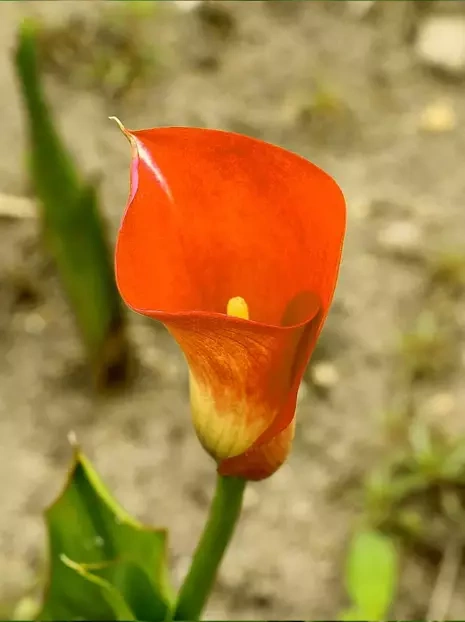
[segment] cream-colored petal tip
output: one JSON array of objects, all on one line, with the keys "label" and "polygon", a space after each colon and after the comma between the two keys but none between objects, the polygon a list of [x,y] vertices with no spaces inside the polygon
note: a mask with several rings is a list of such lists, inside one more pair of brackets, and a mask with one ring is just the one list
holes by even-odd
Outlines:
[{"label": "cream-colored petal tip", "polygon": [[134,138],[130,132],[131,131],[127,130],[120,120],[115,116],[110,116],[109,119],[116,122],[116,123],[121,131],[131,144],[132,145],[134,145]]},{"label": "cream-colored petal tip", "polygon": [[123,133],[126,133],[126,130],[124,126],[120,120],[115,116],[110,116],[109,119],[115,121],[120,129]]}]

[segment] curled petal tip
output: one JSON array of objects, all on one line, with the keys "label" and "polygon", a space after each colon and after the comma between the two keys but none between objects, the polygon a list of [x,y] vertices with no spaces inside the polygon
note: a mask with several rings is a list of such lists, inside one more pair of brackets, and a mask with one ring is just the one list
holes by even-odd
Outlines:
[{"label": "curled petal tip", "polygon": [[130,132],[126,129],[118,117],[114,116],[109,116],[109,120],[115,121],[119,128],[122,132],[128,139],[130,142],[131,140],[131,136]]},{"label": "curled petal tip", "polygon": [[109,119],[115,121],[123,133],[125,132],[125,129],[121,121],[115,116],[110,116]]}]

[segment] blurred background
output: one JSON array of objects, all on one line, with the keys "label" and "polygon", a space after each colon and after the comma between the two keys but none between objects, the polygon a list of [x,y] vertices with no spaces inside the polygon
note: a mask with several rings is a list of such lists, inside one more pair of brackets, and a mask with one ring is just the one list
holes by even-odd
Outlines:
[{"label": "blurred background", "polygon": [[[44,191],[31,169],[34,152],[15,56],[19,28],[25,17],[36,19],[40,79],[58,132],[82,176],[95,186],[111,246],[128,194],[129,146],[109,116],[116,115],[130,129],[177,124],[233,130],[279,144],[304,156],[329,172],[343,189],[348,205],[348,228],[340,279],[332,311],[300,390],[296,439],[290,461],[267,482],[248,486],[244,515],[207,611],[209,619],[334,619],[347,605],[344,571],[348,543],[354,530],[366,523],[382,528],[402,551],[398,588],[390,614],[401,619],[461,618],[465,609],[465,570],[461,554],[465,533],[464,297],[465,287],[465,3],[449,1],[291,1],[31,2],[25,0],[0,5],[0,448],[0,617],[9,618],[25,594],[38,595],[45,576],[46,539],[41,513],[61,489],[72,453],[67,437],[71,430],[119,502],[142,521],[170,527],[174,581],[181,581],[202,526],[214,480],[214,468],[197,441],[189,419],[187,370],[177,347],[161,326],[116,308],[105,328],[105,344],[94,360],[78,286],[90,292],[78,254],[70,264],[63,257],[69,246],[54,219],[41,218]],[[38,152],[35,171],[49,163],[52,194],[57,166]]]}]

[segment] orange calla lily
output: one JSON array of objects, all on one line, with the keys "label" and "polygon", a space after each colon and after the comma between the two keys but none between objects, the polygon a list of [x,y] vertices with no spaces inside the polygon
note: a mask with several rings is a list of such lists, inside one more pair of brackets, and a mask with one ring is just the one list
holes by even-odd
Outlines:
[{"label": "orange calla lily", "polygon": [[182,127],[169,127],[134,131],[123,129],[132,146],[129,202],[121,224],[116,247],[116,277],[121,296],[132,310],[162,322],[179,344],[189,365],[191,402],[194,425],[202,445],[217,460],[219,473],[258,480],[271,475],[285,460],[292,444],[297,393],[303,374],[330,307],[337,278],[345,229],[345,204],[342,192],[330,176],[298,155],[250,137],[224,131]]}]

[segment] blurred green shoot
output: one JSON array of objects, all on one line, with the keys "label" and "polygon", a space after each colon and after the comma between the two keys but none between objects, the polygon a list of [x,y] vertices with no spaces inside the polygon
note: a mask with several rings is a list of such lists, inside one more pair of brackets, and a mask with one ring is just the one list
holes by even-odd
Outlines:
[{"label": "blurred green shoot", "polygon": [[404,446],[398,446],[386,462],[373,472],[368,479],[365,498],[367,517],[371,524],[387,533],[396,534],[405,544],[430,561],[439,563],[444,553],[442,545],[452,537],[459,542],[465,542],[465,501],[463,493],[465,485],[465,438],[450,439],[438,429],[416,418],[409,424],[407,437]]},{"label": "blurred green shoot", "polygon": [[82,179],[68,152],[57,134],[42,89],[38,65],[35,26],[29,22],[24,22],[20,29],[18,43],[14,60],[24,102],[29,140],[30,162],[30,172],[35,192],[40,203],[42,223],[45,241],[52,256],[76,318],[88,355],[95,386],[101,389],[127,379],[130,359],[122,307],[115,282],[110,250],[99,211],[96,189],[92,184]]},{"label": "blurred green shoot", "polygon": [[429,263],[428,268],[430,284],[433,288],[441,288],[453,296],[457,296],[465,291],[465,253],[458,251],[451,251],[442,253],[432,258]]},{"label": "blurred green shoot", "polygon": [[98,19],[90,20],[80,15],[72,16],[62,24],[52,25],[43,25],[37,33],[37,48],[43,72],[52,74],[79,88],[94,90],[114,103],[134,95],[142,84],[155,80],[158,69],[158,55],[153,45],[148,43],[144,34],[144,25],[153,16],[155,2],[132,2],[122,1],[110,4]]},{"label": "blurred green shoot", "polygon": [[420,314],[414,328],[402,336],[401,347],[401,353],[406,371],[411,382],[435,379],[445,375],[452,369],[454,361],[455,340],[449,327],[439,319],[432,310],[424,310]]},{"label": "blurred green shoot", "polygon": [[375,530],[359,531],[354,535],[350,545],[346,564],[345,575],[346,589],[351,601],[350,607],[341,614],[339,620],[386,620],[395,596],[398,578],[399,564],[397,551],[391,538]]}]

